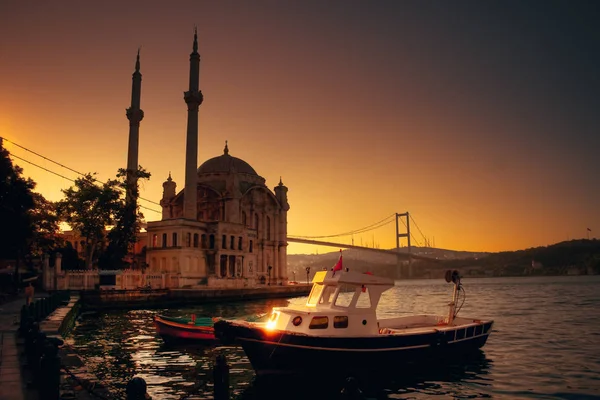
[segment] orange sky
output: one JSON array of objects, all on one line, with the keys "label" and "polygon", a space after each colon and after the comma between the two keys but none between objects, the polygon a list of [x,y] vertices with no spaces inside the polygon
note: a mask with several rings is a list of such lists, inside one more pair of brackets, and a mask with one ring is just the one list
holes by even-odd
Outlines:
[{"label": "orange sky", "polygon": [[[187,85],[194,23],[198,25],[201,60],[200,85],[205,98],[199,113],[199,163],[221,154],[227,139],[231,155],[247,160],[273,189],[281,175],[289,191],[288,234],[312,236],[340,233],[370,225],[395,212],[409,211],[425,235],[439,247],[459,250],[492,251],[519,249],[587,236],[586,228],[600,231],[597,96],[600,83],[598,76],[598,38],[589,9],[561,10],[553,3],[540,12],[516,2],[497,12],[492,4],[445,9],[444,2],[319,2],[222,2],[182,1],[171,7],[162,2],[62,2],[39,2],[35,8],[23,2],[4,2],[0,7],[0,135],[80,172],[97,172],[104,181],[126,164],[128,127],[125,111],[129,104],[136,50],[141,44],[142,104],[145,116],[140,129],[140,164],[152,173],[152,179],[141,188],[141,196],[158,202],[169,170],[181,190],[183,186],[186,107],[182,97]],[[57,201],[72,183],[16,159],[46,198]],[[394,248],[394,223],[355,238],[353,242]],[[77,175],[6,142],[6,146],[13,154],[73,179]],[[316,252],[316,247],[290,244],[289,253]],[[144,210],[147,221],[159,219],[161,214]],[[416,244],[423,244],[423,236],[413,228]],[[534,11],[539,25],[529,23]],[[144,206],[157,210],[159,206],[143,202]]]}]

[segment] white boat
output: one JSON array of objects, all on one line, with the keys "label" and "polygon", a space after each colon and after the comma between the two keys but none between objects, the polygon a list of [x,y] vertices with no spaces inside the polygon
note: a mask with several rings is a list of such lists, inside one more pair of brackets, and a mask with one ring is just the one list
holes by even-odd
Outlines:
[{"label": "white boat", "polygon": [[216,337],[226,343],[234,340],[240,343],[257,374],[316,372],[320,370],[351,372],[363,369],[373,371],[392,368],[403,363],[418,362],[448,353],[460,354],[479,349],[485,344],[492,329],[493,321],[457,316],[457,302],[462,288],[458,271],[447,271],[446,280],[454,285],[454,293],[447,315],[414,315],[377,319],[376,311],[382,293],[394,286],[394,280],[365,273],[332,270],[316,272],[312,289],[305,304],[273,308],[267,321],[261,322],[250,322],[242,320],[218,320],[214,325]]}]

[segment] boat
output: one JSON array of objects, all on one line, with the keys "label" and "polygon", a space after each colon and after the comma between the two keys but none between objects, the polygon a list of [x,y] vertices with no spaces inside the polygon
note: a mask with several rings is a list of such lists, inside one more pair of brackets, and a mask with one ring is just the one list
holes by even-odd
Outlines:
[{"label": "boat", "polygon": [[173,317],[162,315],[155,315],[154,322],[157,332],[165,342],[170,343],[195,341],[200,342],[215,341],[214,326],[214,319],[210,317],[197,317],[193,314],[189,317]]},{"label": "boat", "polygon": [[445,280],[454,285],[453,296],[447,315],[412,315],[378,319],[376,311],[383,292],[394,286],[394,280],[369,274],[333,268],[328,271],[318,271],[313,278],[311,291],[305,304],[273,308],[266,322],[252,322],[236,319],[219,319],[214,325],[216,338],[225,344],[236,342],[241,345],[258,376],[287,373],[314,373],[325,371],[329,377],[332,371],[347,373],[362,372],[376,373],[393,370],[404,363],[435,362],[445,355],[458,356],[480,349],[486,342],[492,330],[493,321],[457,316],[465,297],[458,271],[447,271]]}]

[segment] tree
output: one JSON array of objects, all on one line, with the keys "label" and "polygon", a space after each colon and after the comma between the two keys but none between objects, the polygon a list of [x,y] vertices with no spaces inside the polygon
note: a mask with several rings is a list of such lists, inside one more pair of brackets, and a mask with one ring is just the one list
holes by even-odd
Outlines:
[{"label": "tree", "polygon": [[57,214],[55,203],[46,200],[41,194],[33,192],[34,207],[30,211],[31,220],[33,227],[33,233],[30,241],[29,252],[32,256],[40,257],[44,254],[49,254],[57,248],[62,245],[63,241],[59,229],[59,218]]},{"label": "tree", "polygon": [[35,187],[35,181],[22,177],[22,168],[13,164],[8,151],[3,147],[0,138],[0,255],[0,259],[14,259],[16,263],[17,278],[20,260],[27,250],[28,244],[33,234],[34,228],[30,211],[34,208],[34,197],[32,191]]},{"label": "tree", "polygon": [[[132,187],[128,187],[127,182],[127,170],[123,169],[119,169],[117,174],[118,186],[125,192],[129,191],[130,197],[130,201],[124,201],[115,216],[114,226],[108,234],[109,243],[99,263],[102,268],[124,268],[128,263],[124,260],[128,254],[132,253],[133,247],[137,241],[137,235],[140,230],[140,226],[143,219],[143,215],[140,211],[137,202],[139,195],[138,185]],[[150,179],[151,174],[140,166],[136,172],[137,181]],[[130,258],[133,262],[134,257]]]},{"label": "tree", "polygon": [[85,267],[91,270],[94,257],[94,253],[99,243],[105,240],[105,233],[107,226],[112,224],[121,206],[120,192],[117,180],[109,180],[105,183],[100,185],[96,184],[95,174],[89,173],[75,180],[75,185],[63,191],[65,198],[57,203],[57,210],[61,220],[65,222],[85,240]]},{"label": "tree", "polygon": [[[142,216],[137,205],[138,187],[131,189],[133,201],[126,201],[124,193],[127,189],[127,171],[119,168],[117,179],[109,180],[105,183],[98,185],[93,174],[87,174],[83,177],[76,180],[74,187],[64,190],[65,199],[57,203],[57,209],[61,219],[65,222],[85,240],[86,268],[92,268],[95,252],[108,238],[108,246],[102,252],[99,258],[100,268],[122,268],[123,260],[136,241]],[[141,167],[136,172],[138,179],[149,179],[150,174]]]}]

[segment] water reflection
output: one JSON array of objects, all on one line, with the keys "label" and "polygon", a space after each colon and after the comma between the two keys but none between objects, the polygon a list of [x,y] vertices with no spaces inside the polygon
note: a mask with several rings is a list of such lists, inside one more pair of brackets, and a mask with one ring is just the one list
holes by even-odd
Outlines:
[{"label": "water reflection", "polygon": [[[550,399],[600,399],[600,334],[600,277],[551,277],[545,278],[505,278],[464,280],[468,298],[460,315],[495,319],[494,330],[483,351],[470,358],[458,360],[435,360],[423,365],[404,369],[390,364],[388,377],[370,377],[359,382],[365,396],[373,398],[402,399],[425,399],[435,395],[443,398]],[[217,355],[224,353],[230,365],[231,397],[252,400],[267,398],[314,399],[339,399],[346,377],[335,377],[335,366],[331,366],[331,374],[325,377],[326,389],[318,389],[313,379],[297,377],[293,379],[257,380],[248,360],[241,348],[236,346],[166,346],[156,334],[152,321],[156,312],[177,316],[186,315],[235,317],[265,313],[275,306],[285,306],[289,303],[305,303],[307,297],[288,300],[278,299],[232,303],[211,304],[181,309],[124,311],[83,316],[68,341],[85,361],[87,368],[118,396],[123,397],[126,383],[134,376],[142,376],[148,383],[148,390],[154,399],[213,399],[212,366]],[[444,313],[451,294],[450,286],[438,281],[399,282],[382,296],[378,313],[380,317],[409,313]]]},{"label": "water reflection", "polygon": [[[299,376],[256,377],[251,384],[238,398],[244,400],[267,399],[314,399],[318,400],[358,398],[367,399],[411,399],[428,398],[432,396],[443,396],[447,398],[481,398],[490,397],[489,390],[492,381],[487,375],[492,363],[481,350],[464,356],[459,359],[445,358],[432,359],[427,362],[405,366],[397,366],[391,365],[387,373],[371,374],[349,377],[336,374],[334,365],[330,374],[316,378]],[[465,391],[465,385],[471,387]]]}]

